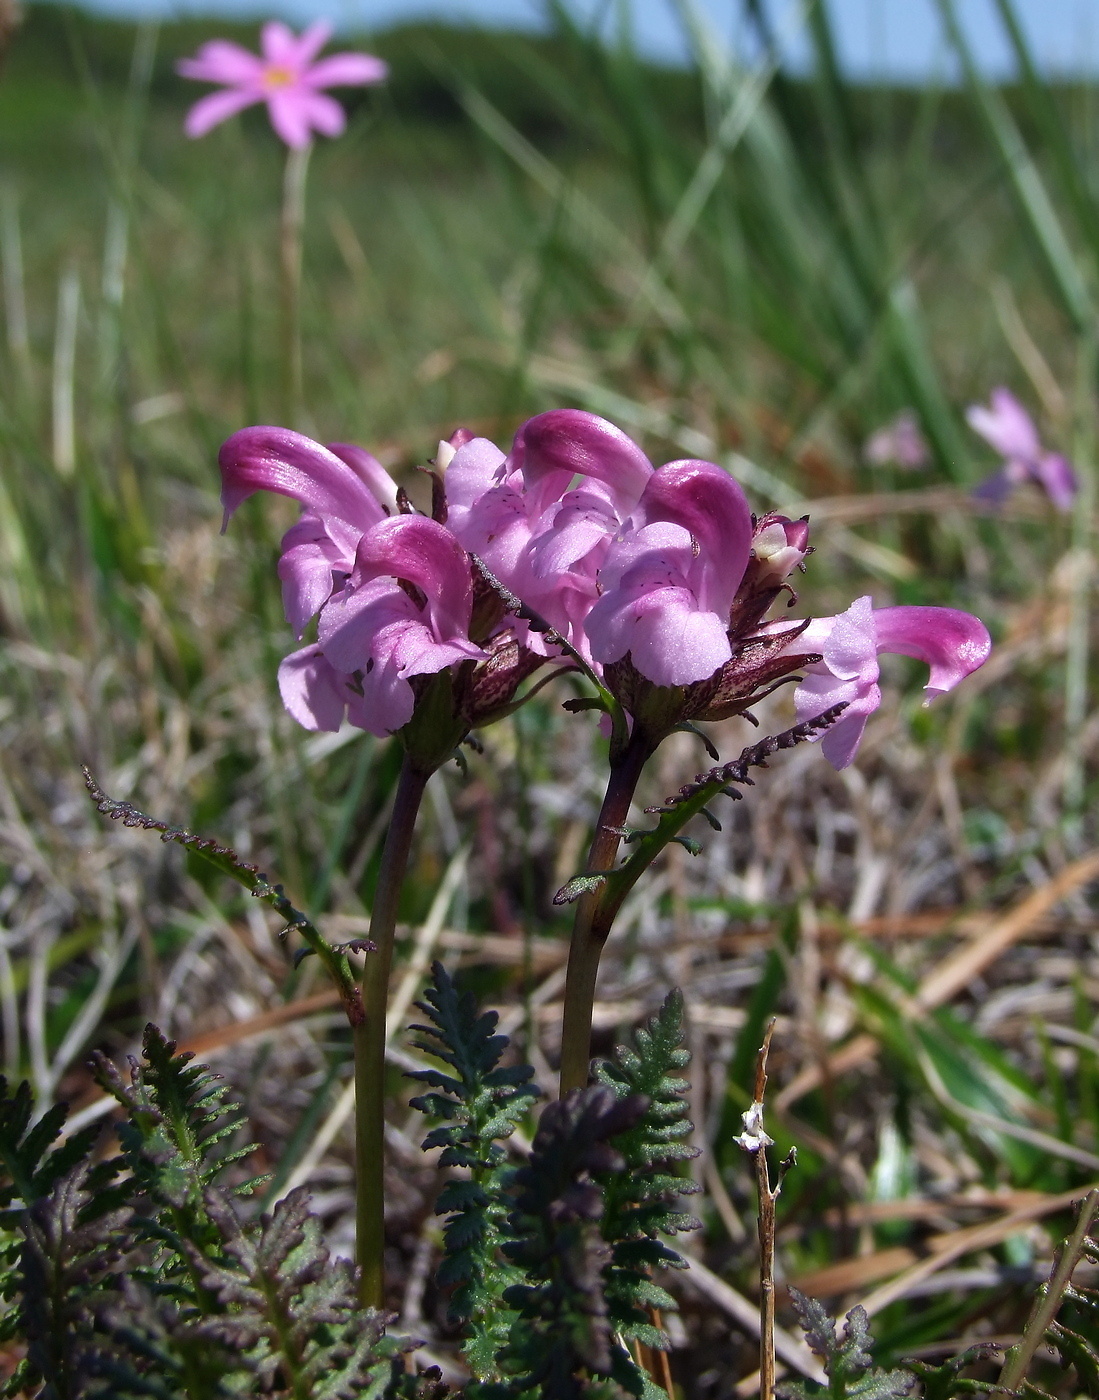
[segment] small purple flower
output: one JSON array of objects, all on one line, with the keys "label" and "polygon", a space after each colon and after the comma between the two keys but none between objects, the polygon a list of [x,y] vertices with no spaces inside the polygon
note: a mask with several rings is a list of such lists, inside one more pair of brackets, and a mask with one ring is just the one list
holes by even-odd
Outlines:
[{"label": "small purple flower", "polygon": [[903,409],[888,423],[874,432],[866,441],[863,450],[864,459],[872,465],[894,465],[906,471],[919,470],[927,466],[930,460],[930,453],[915,413],[910,409]]},{"label": "small purple flower", "polygon": [[808,656],[818,653],[822,659],[804,666],[806,677],[795,693],[795,707],[799,720],[811,719],[842,701],[848,708],[825,733],[821,745],[826,758],[839,770],[849,765],[856,753],[868,718],[881,704],[878,657],[883,651],[906,655],[925,661],[931,669],[926,689],[929,699],[946,692],[985,663],[992,645],[986,628],[976,617],[956,609],[904,605],[874,610],[870,597],[862,597],[838,616],[814,619],[787,649]]},{"label": "small purple flower", "polygon": [[1001,504],[1016,486],[1029,480],[1039,485],[1059,510],[1070,510],[1077,491],[1077,479],[1070,463],[1064,456],[1043,450],[1034,422],[1018,400],[1006,388],[998,387],[992,391],[990,408],[975,404],[967,410],[967,421],[1005,460],[1002,468],[979,485],[973,494],[993,504]]},{"label": "small purple flower", "polygon": [[309,145],[314,131],[334,138],[343,132],[347,121],[342,106],[319,89],[335,86],[371,85],[385,79],[388,69],[383,61],[368,54],[345,52],[317,60],[317,55],[332,36],[332,26],[323,20],[313,23],[298,37],[281,21],[266,22],[261,32],[261,57],[228,40],[212,40],[202,45],[194,57],[179,61],[177,71],[186,78],[218,84],[226,89],[201,98],[189,111],[183,130],[195,139],[247,107],[263,101],[276,134],[288,146],[299,150]]}]

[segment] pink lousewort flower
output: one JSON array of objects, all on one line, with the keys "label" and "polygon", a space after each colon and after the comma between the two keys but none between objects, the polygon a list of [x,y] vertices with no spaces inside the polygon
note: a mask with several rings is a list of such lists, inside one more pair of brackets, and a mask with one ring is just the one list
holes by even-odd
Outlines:
[{"label": "pink lousewort flower", "polygon": [[849,708],[825,738],[825,754],[840,767],[852,761],[868,715],[879,705],[877,654],[884,649],[920,656],[932,665],[931,692],[945,691],[984,661],[990,649],[987,631],[977,619],[950,609],[898,608],[873,611],[865,598],[840,618],[766,623],[765,615],[784,589],[796,601],[788,581],[809,554],[808,523],[773,514],[755,520],[734,478],[714,463],[685,460],[654,469],[639,447],[612,425],[590,414],[563,409],[538,416],[521,427],[509,457],[481,438],[443,454],[451,525],[466,547],[482,556],[512,591],[547,618],[587,658],[632,717],[659,735],[686,719],[721,719],[741,712],[798,669],[808,672],[797,696],[799,718],[808,719],[843,701]]},{"label": "pink lousewort flower", "polygon": [[863,449],[863,456],[868,463],[881,466],[894,465],[906,471],[919,470],[927,466],[930,460],[929,448],[921,430],[917,416],[911,409],[903,409],[888,423],[874,432],[867,440]]},{"label": "pink lousewort flower", "polygon": [[837,770],[848,766],[856,754],[868,718],[881,704],[878,657],[883,652],[912,656],[929,664],[930,676],[925,688],[929,699],[947,692],[987,661],[991,646],[988,631],[976,617],[953,608],[902,606],[873,609],[870,597],[861,597],[840,615],[812,620],[790,647],[790,653],[819,654],[822,660],[798,667],[807,673],[794,695],[798,720],[812,719],[839,702],[848,707],[823,735],[822,751]]},{"label": "pink lousewort flower", "polygon": [[1077,491],[1077,479],[1070,463],[1065,456],[1043,450],[1034,421],[1013,394],[1004,387],[992,390],[990,406],[974,405],[967,410],[967,422],[1005,459],[1004,466],[976,488],[975,495],[994,504],[1001,504],[1017,485],[1030,480],[1040,486],[1059,510],[1070,510]]},{"label": "pink lousewort flower", "polygon": [[279,567],[287,618],[299,638],[313,618],[318,618],[318,641],[288,656],[280,666],[279,683],[285,707],[305,728],[337,730],[344,720],[381,737],[402,729],[411,721],[425,679],[450,668],[463,668],[454,680],[456,715],[474,724],[509,702],[518,683],[540,663],[522,651],[496,612],[483,636],[473,641],[474,592],[469,555],[441,522],[417,514],[401,513],[397,486],[372,455],[350,444],[322,445],[286,428],[255,427],[233,434],[219,452],[226,522],[246,497],[261,489],[288,496],[303,504],[302,516],[284,535]]},{"label": "pink lousewort flower", "polygon": [[189,110],[184,127],[186,134],[195,139],[247,107],[264,101],[275,133],[290,147],[300,149],[309,145],[314,131],[333,138],[345,131],[346,119],[342,105],[320,90],[328,87],[370,85],[384,80],[388,70],[385,62],[369,54],[347,52],[316,58],[333,33],[331,24],[321,20],[314,23],[297,36],[283,23],[274,19],[262,27],[260,56],[228,40],[212,40],[202,45],[195,56],[178,62],[177,71],[186,78],[218,84],[226,90],[204,96]]}]

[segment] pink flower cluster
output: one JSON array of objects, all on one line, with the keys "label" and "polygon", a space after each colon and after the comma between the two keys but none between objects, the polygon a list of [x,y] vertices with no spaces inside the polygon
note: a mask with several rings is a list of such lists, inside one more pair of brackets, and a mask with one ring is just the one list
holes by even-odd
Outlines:
[{"label": "pink flower cluster", "polygon": [[[304,512],[284,539],[280,570],[288,619],[298,634],[319,614],[317,641],[287,658],[279,676],[286,708],[309,729],[336,729],[343,718],[378,735],[398,730],[412,718],[422,678],[452,668],[471,724],[511,701],[520,680],[544,662],[568,662],[551,638],[559,633],[655,740],[685,719],[716,719],[739,713],[797,670],[803,674],[795,699],[799,719],[813,718],[841,701],[848,708],[824,736],[824,754],[839,768],[852,761],[868,717],[880,703],[878,655],[887,651],[918,657],[930,666],[929,695],[949,690],[986,660],[991,642],[981,621],[957,609],[873,606],[863,597],[840,616],[795,622],[766,620],[766,614],[809,552],[807,523],[775,515],[754,518],[738,483],[719,465],[690,459],[655,467],[632,439],[598,416],[575,410],[554,410],[522,425],[509,453],[463,432],[441,445],[437,466],[444,474],[434,519],[401,512],[396,486],[373,457],[349,445],[322,446],[285,429],[255,427],[236,433],[221,450],[226,518],[253,490],[266,489],[298,499]],[[470,555],[477,555],[496,578],[554,631],[545,634],[496,608]]]}]

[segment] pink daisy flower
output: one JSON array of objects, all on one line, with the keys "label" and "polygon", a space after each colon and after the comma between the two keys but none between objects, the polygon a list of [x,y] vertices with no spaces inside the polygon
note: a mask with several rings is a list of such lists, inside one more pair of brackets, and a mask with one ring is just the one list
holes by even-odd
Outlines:
[{"label": "pink daisy flower", "polygon": [[265,101],[271,123],[278,137],[292,148],[302,149],[310,143],[314,131],[334,138],[345,130],[346,118],[342,105],[319,89],[335,86],[369,85],[384,80],[388,66],[379,58],[363,53],[342,52],[320,59],[316,57],[332,35],[332,26],[324,20],[311,24],[299,37],[279,20],[264,24],[261,34],[261,57],[228,40],[212,40],[202,45],[195,56],[178,62],[177,71],[186,78],[218,84],[226,89],[201,98],[188,112],[183,129],[189,137],[197,138],[245,108]]}]

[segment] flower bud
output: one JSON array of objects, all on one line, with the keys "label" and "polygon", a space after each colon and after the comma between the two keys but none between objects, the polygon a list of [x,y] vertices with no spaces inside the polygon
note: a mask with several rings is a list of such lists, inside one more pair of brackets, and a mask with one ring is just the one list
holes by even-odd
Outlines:
[{"label": "flower bud", "polygon": [[752,559],[756,561],[755,582],[757,587],[775,587],[781,585],[804,560],[810,549],[808,542],[809,531],[808,516],[795,521],[773,512],[761,518],[756,525],[752,542]]}]

